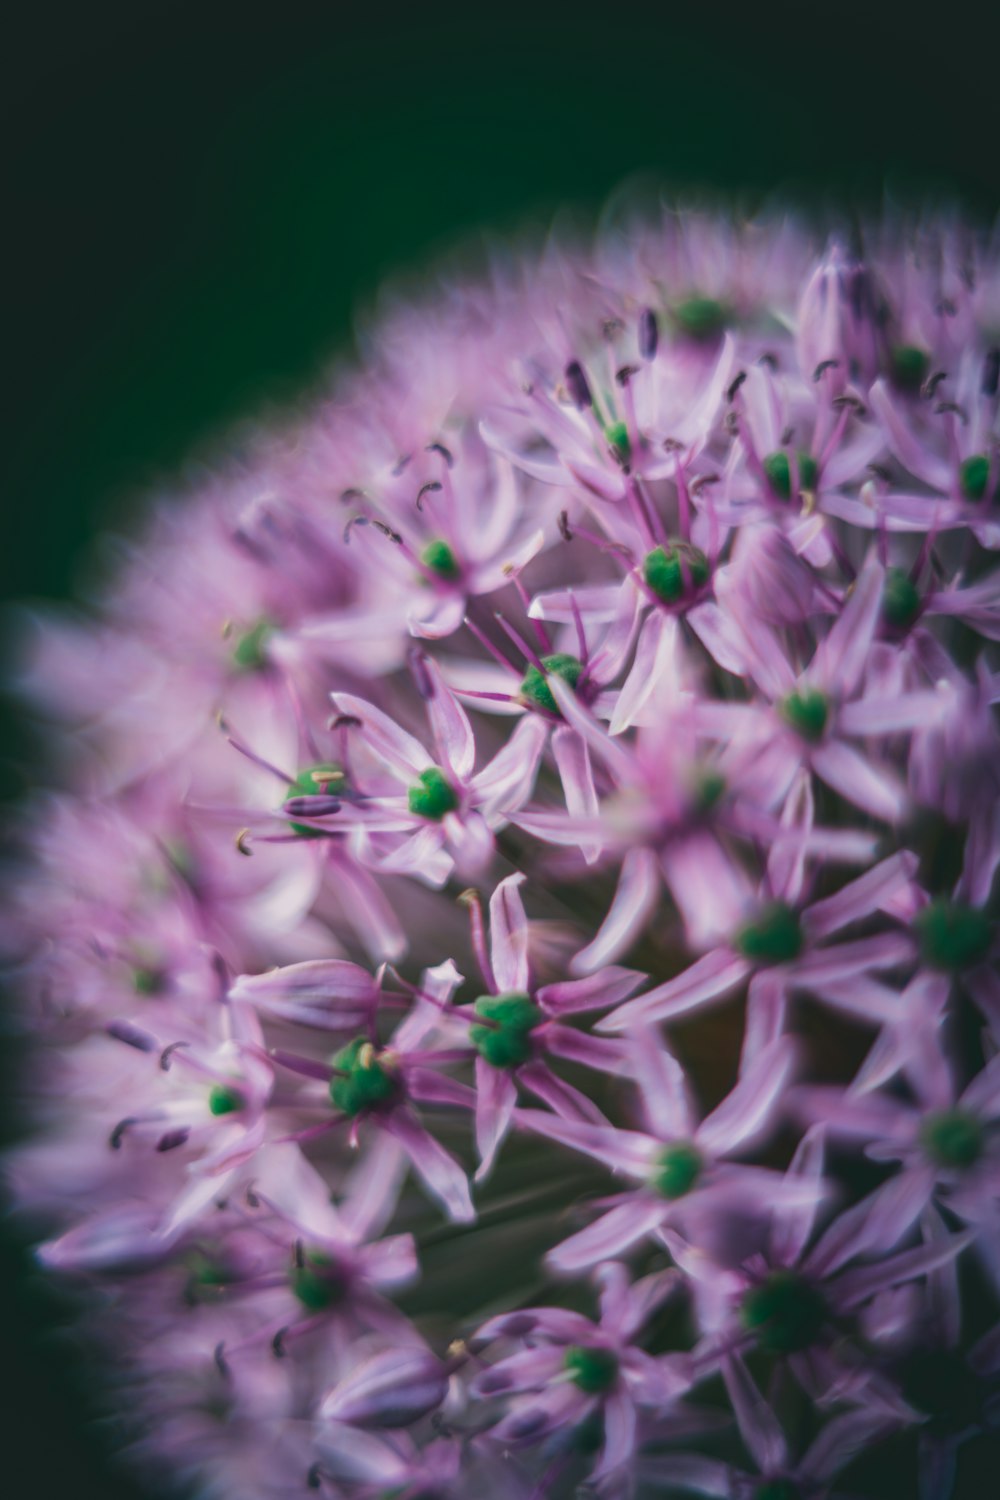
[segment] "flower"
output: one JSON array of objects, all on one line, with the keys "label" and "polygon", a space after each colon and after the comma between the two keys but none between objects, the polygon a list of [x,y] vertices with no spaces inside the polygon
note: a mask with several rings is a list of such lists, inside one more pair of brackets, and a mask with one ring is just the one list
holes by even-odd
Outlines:
[{"label": "flower", "polygon": [[945,1500],[975,1437],[995,1430],[1000,1315],[1000,983],[996,967],[1000,828],[999,262],[994,241],[943,221],[913,237],[893,222],[820,243],[793,218],[744,224],[675,212],[531,258],[499,257],[479,283],[454,277],[422,305],[394,305],[363,335],[364,358],[294,422],[159,503],[85,613],[22,612],[15,672],[59,788],[24,801],[0,932],[29,1053],[21,1086],[35,1131],[4,1163],[8,1189],[47,1275],[71,1280],[132,1460],[149,1476],[227,1500],[466,1500],[643,1499],[668,1489],[750,1500],[816,1500],[844,1489],[879,1500],[918,1462],[932,1500]]}]

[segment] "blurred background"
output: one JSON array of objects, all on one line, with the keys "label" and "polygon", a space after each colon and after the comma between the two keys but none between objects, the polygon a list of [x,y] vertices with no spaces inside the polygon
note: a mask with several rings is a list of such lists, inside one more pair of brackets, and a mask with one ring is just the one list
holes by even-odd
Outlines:
[{"label": "blurred background", "polygon": [[[737,196],[749,209],[773,199],[876,208],[883,198],[957,200],[982,221],[1000,208],[996,78],[1000,13],[965,0],[922,14],[918,7],[848,0],[810,8],[800,3],[549,3],[364,5],[348,0],[289,0],[270,6],[221,0],[38,0],[4,23],[1,105],[6,166],[1,242],[6,252],[0,587],[4,600],[71,597],[91,538],[129,514],[145,490],[173,472],[238,416],[291,401],[352,338],[352,320],[389,273],[421,266],[456,240],[546,221],[566,203],[586,219],[626,180]],[[0,1332],[6,1393],[0,1405],[6,1495],[138,1500],[139,1490],[109,1466],[109,1433],[95,1422],[88,1363],[66,1341],[62,1303],[38,1282],[22,1249],[0,1227]],[[16,798],[30,778],[32,748],[7,707],[3,719],[2,795]],[[5,1140],[15,1131],[17,1049],[4,1046]]]}]

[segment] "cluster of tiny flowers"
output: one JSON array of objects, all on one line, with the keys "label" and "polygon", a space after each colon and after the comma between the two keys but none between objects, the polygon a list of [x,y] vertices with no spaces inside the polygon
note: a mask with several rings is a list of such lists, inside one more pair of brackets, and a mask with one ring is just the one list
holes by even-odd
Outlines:
[{"label": "cluster of tiny flowers", "polygon": [[876,226],[867,240],[815,240],[797,226],[669,215],[580,247],[501,257],[476,283],[455,279],[417,305],[388,305],[363,341],[362,363],[301,418],[156,507],[85,612],[25,617],[20,669],[64,788],[27,804],[5,939],[31,1036],[34,1137],[7,1161],[7,1182],[50,1274],[77,1288],[136,1462],[210,1500],[551,1500],[693,1494],[751,1500],[812,1500],[865,1490],[866,1467],[888,1450],[926,1500],[946,1500],[971,1445],[1000,1427],[1000,985],[996,874],[1000,859],[1000,426],[1000,244],[950,223]]}]

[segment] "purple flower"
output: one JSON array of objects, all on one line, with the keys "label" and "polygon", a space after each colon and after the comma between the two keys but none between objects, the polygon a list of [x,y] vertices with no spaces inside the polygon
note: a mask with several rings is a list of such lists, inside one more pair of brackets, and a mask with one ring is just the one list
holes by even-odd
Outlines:
[{"label": "purple flower", "polygon": [[363,357],[295,421],[156,505],[82,614],[21,613],[14,669],[60,791],[33,794],[15,818],[11,889],[0,923],[17,1022],[35,1042],[20,1089],[35,1131],[4,1163],[8,1191],[48,1273],[72,1279],[133,1458],[149,1475],[227,1499],[553,1500],[577,1491],[617,1500],[680,1489],[736,1500],[821,1500],[862,1449],[864,1500],[882,1500],[898,1462],[919,1467],[925,1500],[946,1500],[969,1438],[996,1431],[1000,1300],[1000,987],[997,934],[1000,851],[1000,462],[998,446],[1000,264],[994,239],[949,222],[873,226],[823,246],[792,218],[743,224],[673,211],[569,247],[551,236],[541,257],[496,256],[479,282],[453,276],[422,304],[391,303],[362,334]]}]

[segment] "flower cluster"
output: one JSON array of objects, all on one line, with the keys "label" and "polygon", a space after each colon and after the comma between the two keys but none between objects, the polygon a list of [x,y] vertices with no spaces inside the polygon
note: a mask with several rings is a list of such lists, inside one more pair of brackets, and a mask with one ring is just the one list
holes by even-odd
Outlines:
[{"label": "flower cluster", "polygon": [[220,1500],[460,1500],[693,1493],[758,1500],[821,1500],[848,1466],[856,1495],[886,1444],[919,1472],[923,1500],[946,1500],[968,1440],[1000,1427],[1000,1024],[996,874],[1000,859],[1000,565],[1000,251],[957,225],[886,226],[852,249],[780,223],[733,225],[683,214],[447,285],[421,307],[389,307],[368,338],[365,362],[289,430],[261,438],[189,494],[164,496],[100,597],[78,616],[24,618],[21,669],[65,788],[27,806],[6,938],[33,1037],[36,1136],[8,1161],[8,1180],[51,1272],[78,1286],[130,1420],[134,1458]]}]

